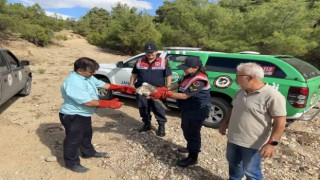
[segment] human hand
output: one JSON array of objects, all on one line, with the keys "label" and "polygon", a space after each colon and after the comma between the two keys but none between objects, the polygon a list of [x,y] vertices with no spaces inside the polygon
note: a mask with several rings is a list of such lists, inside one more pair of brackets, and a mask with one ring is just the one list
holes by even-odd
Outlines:
[{"label": "human hand", "polygon": [[123,104],[124,103],[120,102],[118,98],[115,98],[111,100],[99,100],[99,104],[98,108],[109,108],[116,109],[120,108]]},{"label": "human hand", "polygon": [[129,94],[135,94],[136,90],[134,87],[126,85],[120,85],[110,84],[109,88],[108,89],[108,90],[112,90],[122,92]]},{"label": "human hand", "polygon": [[157,91],[155,92],[150,93],[150,98],[155,99],[162,99],[169,98],[173,97],[173,92],[169,91],[166,87],[161,87],[157,88]]},{"label": "human hand", "polygon": [[273,157],[273,156],[275,153],[275,147],[269,144],[265,144],[261,149],[260,152],[260,156],[263,158],[269,158]]},{"label": "human hand", "polygon": [[224,123],[222,123],[219,128],[219,133],[222,135],[226,135],[226,131],[228,127],[228,125]]}]

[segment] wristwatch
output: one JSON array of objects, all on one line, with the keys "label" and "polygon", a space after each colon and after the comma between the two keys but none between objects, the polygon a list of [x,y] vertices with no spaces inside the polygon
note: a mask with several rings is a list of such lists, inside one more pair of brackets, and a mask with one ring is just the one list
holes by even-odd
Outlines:
[{"label": "wristwatch", "polygon": [[267,144],[269,144],[273,146],[275,146],[279,144],[279,142],[277,141],[272,140],[268,140]]}]

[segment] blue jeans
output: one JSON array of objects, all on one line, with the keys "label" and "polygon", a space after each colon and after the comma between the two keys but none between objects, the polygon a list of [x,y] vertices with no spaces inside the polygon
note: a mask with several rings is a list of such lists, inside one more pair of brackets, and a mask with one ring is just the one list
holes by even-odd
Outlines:
[{"label": "blue jeans", "polygon": [[244,175],[250,180],[262,180],[263,178],[262,172],[261,169],[261,163],[262,159],[259,154],[259,150],[255,149],[247,148],[233,144],[233,143],[228,142],[227,145],[227,152],[226,156],[229,163],[229,179],[232,180],[241,180]]}]

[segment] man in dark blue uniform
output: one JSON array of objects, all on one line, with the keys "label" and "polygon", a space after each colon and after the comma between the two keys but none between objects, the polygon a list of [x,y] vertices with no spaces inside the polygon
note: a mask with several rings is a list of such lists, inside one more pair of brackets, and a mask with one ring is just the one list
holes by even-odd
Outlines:
[{"label": "man in dark blue uniform", "polygon": [[[187,148],[182,148],[178,150],[181,152],[190,152],[187,158],[178,161],[177,165],[181,167],[185,167],[196,164],[198,160],[198,154],[201,148],[201,133],[200,133],[203,121],[209,116],[210,109],[211,105],[210,88],[210,84],[207,77],[205,69],[202,64],[201,60],[197,57],[187,57],[184,63],[178,66],[179,69],[184,70],[185,77],[176,84],[169,87],[169,89],[163,88],[158,88],[157,91],[150,94],[150,97],[154,99],[172,98],[177,100],[179,108],[181,111],[181,127],[183,131],[183,134],[187,142]],[[178,89],[177,94],[168,90],[174,90]]]},{"label": "man in dark blue uniform", "polygon": [[[151,43],[146,43],[144,50],[146,55],[145,57],[137,61],[132,71],[132,75],[130,79],[130,86],[134,86],[138,88],[145,82],[154,86],[159,87],[166,86],[164,85],[171,86],[171,78],[172,72],[169,66],[167,60],[157,56],[158,51],[155,44]],[[145,96],[137,94],[137,102],[139,110],[140,115],[144,123],[143,127],[138,131],[140,132],[147,131],[151,130],[151,110],[153,111],[154,115],[158,122],[158,129],[156,134],[161,137],[165,136],[165,126],[166,120],[164,107],[163,107],[153,100],[151,99],[147,99]]]}]

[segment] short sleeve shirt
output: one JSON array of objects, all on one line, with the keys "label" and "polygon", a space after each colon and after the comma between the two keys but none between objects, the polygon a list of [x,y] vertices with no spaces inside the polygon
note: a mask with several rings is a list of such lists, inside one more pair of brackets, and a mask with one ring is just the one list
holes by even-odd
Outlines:
[{"label": "short sleeve shirt", "polygon": [[96,88],[103,87],[106,83],[102,81],[97,79],[93,76],[89,77],[84,77],[80,75],[75,72],[71,72],[70,74],[64,81],[61,88],[61,93],[64,100],[64,102],[60,110],[61,113],[71,115],[77,114],[83,116],[89,117],[90,116],[95,112],[96,108],[94,107],[89,107],[84,105],[84,103],[86,103],[92,100],[98,100],[98,89]]},{"label": "short sleeve shirt", "polygon": [[236,95],[236,96],[232,102],[233,107],[228,129],[228,141],[232,143],[243,147],[256,149],[260,149],[268,140],[270,136],[272,129],[273,117],[278,116],[286,116],[286,100],[284,96],[278,91],[274,89],[267,84],[258,90],[249,94],[247,94],[245,90],[239,90]]}]

